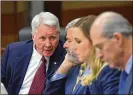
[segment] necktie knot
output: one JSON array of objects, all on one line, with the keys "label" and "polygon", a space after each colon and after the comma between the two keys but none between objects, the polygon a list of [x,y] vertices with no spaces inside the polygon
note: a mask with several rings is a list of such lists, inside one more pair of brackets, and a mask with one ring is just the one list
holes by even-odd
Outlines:
[{"label": "necktie knot", "polygon": [[42,63],[45,63],[46,65],[46,60],[44,56],[43,55],[41,59]]}]

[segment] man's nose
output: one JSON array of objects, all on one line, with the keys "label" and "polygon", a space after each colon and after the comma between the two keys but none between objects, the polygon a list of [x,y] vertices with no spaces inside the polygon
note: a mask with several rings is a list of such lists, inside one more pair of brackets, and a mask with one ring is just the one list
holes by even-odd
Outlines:
[{"label": "man's nose", "polygon": [[51,46],[51,42],[48,38],[45,43],[46,48],[47,47],[50,47]]},{"label": "man's nose", "polygon": [[63,46],[63,48],[69,48],[69,46],[67,42],[65,42]]}]

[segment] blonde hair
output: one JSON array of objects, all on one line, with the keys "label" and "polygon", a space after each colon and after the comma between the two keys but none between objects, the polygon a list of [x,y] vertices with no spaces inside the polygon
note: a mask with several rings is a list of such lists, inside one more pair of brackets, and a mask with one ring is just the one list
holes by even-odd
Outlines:
[{"label": "blonde hair", "polygon": [[91,72],[91,74],[89,74],[82,76],[81,80],[81,84],[84,86],[90,84],[96,77],[97,79],[97,77],[102,69],[105,68],[103,67],[107,65],[97,57],[96,56],[95,48],[92,48],[92,50],[88,59],[88,63],[85,64],[89,64],[85,66],[88,66],[85,68],[88,69],[87,67],[90,66]]},{"label": "blonde hair", "polygon": [[[101,69],[104,65],[102,64],[104,64],[98,57],[97,59],[95,49],[93,46],[92,49],[89,56],[88,55],[88,60],[86,61],[89,61],[85,63],[85,62],[80,66],[82,66],[86,69],[88,69],[88,65],[89,66],[91,70],[91,74],[85,75],[84,73],[84,75],[80,77],[81,83],[83,86],[86,85],[90,84],[99,74],[101,70]],[[91,26],[96,18],[96,16],[94,15],[89,15],[84,17],[83,17],[77,21],[75,25],[72,26],[74,27],[78,27],[83,31],[81,32],[85,35],[84,36],[88,38],[88,40],[92,43],[90,36],[90,32],[89,34]]]}]

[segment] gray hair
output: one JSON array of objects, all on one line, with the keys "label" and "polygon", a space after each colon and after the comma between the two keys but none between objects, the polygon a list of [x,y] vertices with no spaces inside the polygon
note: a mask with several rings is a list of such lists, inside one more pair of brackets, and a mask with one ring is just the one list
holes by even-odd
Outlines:
[{"label": "gray hair", "polygon": [[114,12],[106,12],[102,13],[100,16],[99,14],[98,20],[101,16],[102,17],[106,18],[102,20],[104,21],[100,21],[103,22],[103,31],[102,35],[108,38],[111,38],[115,32],[120,32],[123,36],[128,37],[130,35],[132,35],[132,26],[125,17],[124,18],[121,14]]},{"label": "gray hair", "polygon": [[[72,62],[76,63],[80,63],[80,62],[76,56],[76,55],[72,50],[70,47],[66,49],[66,50],[68,54],[68,59]],[[80,19],[81,18],[76,18],[78,19],[75,19],[68,23],[65,28],[65,31],[68,31],[66,30],[74,26]]]},{"label": "gray hair", "polygon": [[81,18],[77,18],[73,20],[66,25],[65,30],[68,31],[66,30],[74,26]]},{"label": "gray hair", "polygon": [[41,23],[42,24],[47,25],[52,27],[52,26],[56,27],[57,31],[60,32],[60,27],[58,18],[53,14],[49,12],[42,12],[38,14],[33,18],[33,19],[31,23],[32,30],[32,34],[36,31],[36,27],[37,29]]}]

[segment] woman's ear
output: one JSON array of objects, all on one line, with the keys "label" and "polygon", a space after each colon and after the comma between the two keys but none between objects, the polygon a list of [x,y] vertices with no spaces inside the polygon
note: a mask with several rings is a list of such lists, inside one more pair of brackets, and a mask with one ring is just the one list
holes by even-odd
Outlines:
[{"label": "woman's ear", "polygon": [[116,41],[119,46],[122,46],[123,42],[124,39],[122,34],[118,32],[117,32],[113,34],[113,38],[114,37]]}]

